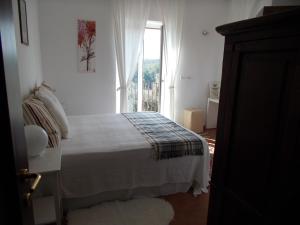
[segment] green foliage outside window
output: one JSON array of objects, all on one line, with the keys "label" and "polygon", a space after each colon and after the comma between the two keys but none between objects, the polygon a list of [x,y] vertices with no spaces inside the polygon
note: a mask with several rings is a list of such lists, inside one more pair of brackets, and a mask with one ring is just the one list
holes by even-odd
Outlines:
[{"label": "green foliage outside window", "polygon": [[[143,99],[142,106],[144,111],[158,111],[160,91],[160,61],[159,59],[155,60],[150,60],[148,59],[144,60],[143,69]],[[136,71],[132,80],[131,87],[130,85],[128,96],[129,111],[136,112],[137,110],[138,83],[138,71]]]}]

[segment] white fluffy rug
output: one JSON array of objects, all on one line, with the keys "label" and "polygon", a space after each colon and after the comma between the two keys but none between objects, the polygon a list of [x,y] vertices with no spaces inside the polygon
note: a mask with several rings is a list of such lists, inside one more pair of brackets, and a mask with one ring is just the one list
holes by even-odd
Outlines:
[{"label": "white fluffy rug", "polygon": [[174,214],[173,208],[169,203],[164,200],[155,198],[145,198],[143,199],[135,199],[127,201],[121,201],[109,202],[105,203],[85,209],[81,209],[70,212],[67,217],[68,221],[68,225],[168,225],[173,218]]}]

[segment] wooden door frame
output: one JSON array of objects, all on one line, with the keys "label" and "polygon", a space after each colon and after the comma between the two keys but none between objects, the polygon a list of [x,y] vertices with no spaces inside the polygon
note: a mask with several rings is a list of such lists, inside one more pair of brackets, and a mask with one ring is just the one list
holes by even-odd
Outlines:
[{"label": "wooden door frame", "polygon": [[[0,92],[0,103],[1,145],[1,156],[2,162],[0,163],[1,173],[1,179],[0,192],[1,196],[0,207],[0,224],[15,224],[26,225],[33,224],[33,220],[32,207],[25,207],[19,178],[17,174],[20,168],[28,168],[26,152],[27,152],[25,140],[23,120],[21,105],[22,101],[20,91],[19,77],[17,59],[15,32],[15,27],[13,15],[13,2],[18,0],[1,0],[0,5]],[[22,160],[19,156],[22,155]]]}]

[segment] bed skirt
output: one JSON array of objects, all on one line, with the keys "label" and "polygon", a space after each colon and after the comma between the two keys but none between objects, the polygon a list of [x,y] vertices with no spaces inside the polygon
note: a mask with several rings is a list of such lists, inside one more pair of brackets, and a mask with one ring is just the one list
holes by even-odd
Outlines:
[{"label": "bed skirt", "polygon": [[111,191],[100,193],[100,194],[82,198],[69,198],[63,199],[63,207],[64,211],[72,210],[76,209],[89,207],[102,202],[107,201],[122,200],[126,200],[134,198],[153,197],[163,196],[178,193],[184,193],[188,192],[192,185],[191,183],[180,183],[176,184],[167,184],[157,187],[147,187],[137,188],[129,190],[125,190]]}]

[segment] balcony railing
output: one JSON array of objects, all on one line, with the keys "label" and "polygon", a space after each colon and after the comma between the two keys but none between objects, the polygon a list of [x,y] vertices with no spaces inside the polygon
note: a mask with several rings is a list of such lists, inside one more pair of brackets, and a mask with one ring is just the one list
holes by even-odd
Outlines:
[{"label": "balcony railing", "polygon": [[[159,111],[160,97],[160,83],[156,82],[151,82],[153,83],[144,83],[142,93],[142,111],[154,111],[158,112]],[[128,91],[128,110],[131,112],[137,112],[138,107],[138,87],[137,83],[132,83],[129,88]]]},{"label": "balcony railing", "polygon": [[144,84],[143,90],[142,101],[142,110],[145,111],[154,111],[158,112],[159,110],[160,91],[160,84],[158,83],[153,83],[155,82],[148,84]]}]

